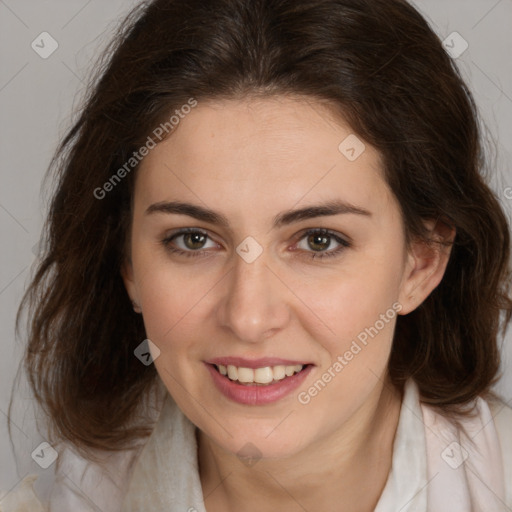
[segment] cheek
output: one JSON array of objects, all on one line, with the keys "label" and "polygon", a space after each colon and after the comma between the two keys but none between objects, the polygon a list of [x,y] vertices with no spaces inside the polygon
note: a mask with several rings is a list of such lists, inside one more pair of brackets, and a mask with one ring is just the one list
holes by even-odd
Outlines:
[{"label": "cheek", "polygon": [[325,282],[322,289],[317,289],[311,297],[310,305],[322,322],[314,334],[316,341],[321,344],[325,352],[318,378],[324,375],[326,380],[333,381],[333,385],[329,385],[331,392],[326,393],[321,401],[332,399],[331,393],[337,393],[349,389],[362,391],[375,384],[376,379],[385,373],[392,345],[394,329],[400,307],[398,303],[400,276],[400,260],[398,254],[379,255],[376,251],[372,258],[359,258],[357,264],[351,265],[336,278]]},{"label": "cheek", "polygon": [[156,249],[149,244],[141,247],[138,253],[132,255],[139,295],[143,308],[143,317],[148,337],[166,343],[174,337],[176,332],[186,329],[197,328],[197,316],[204,306],[206,297],[220,279],[213,272],[209,272],[206,266],[199,270],[199,266],[185,263],[181,265],[172,262],[160,249]]},{"label": "cheek", "polygon": [[394,316],[392,306],[397,300],[399,293],[399,280],[400,274],[382,264],[372,261],[367,264],[363,262],[359,265],[342,272],[335,278],[327,279],[319,286],[304,284],[300,297],[309,297],[304,302],[311,308],[324,323],[325,331],[333,335],[336,340],[355,338],[364,329],[372,326],[391,309],[389,316]]},{"label": "cheek", "polygon": [[[316,310],[324,325],[311,333],[318,344],[324,349],[320,367],[316,370],[315,378],[300,390],[299,400],[300,404],[314,404],[315,410],[327,415],[320,421],[328,425],[338,422],[342,416],[345,421],[357,409],[379,381],[384,378],[392,345],[395,325],[400,306],[397,301],[397,291],[396,280],[390,279],[381,267],[383,274],[376,272],[367,272],[327,286],[324,293],[314,297]],[[334,402],[339,404],[337,415],[329,413]]]}]

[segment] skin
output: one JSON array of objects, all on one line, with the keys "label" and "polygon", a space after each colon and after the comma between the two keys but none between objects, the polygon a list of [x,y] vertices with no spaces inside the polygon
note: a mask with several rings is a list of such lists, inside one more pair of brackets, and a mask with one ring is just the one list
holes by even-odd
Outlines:
[{"label": "skin", "polygon": [[[387,369],[396,316],[306,406],[298,402],[297,394],[309,388],[347,350],[360,332],[371,326],[396,302],[401,306],[400,315],[415,310],[441,281],[449,258],[449,249],[438,250],[418,241],[407,248],[399,205],[384,179],[380,154],[366,142],[366,150],[354,161],[349,161],[337,147],[353,131],[322,102],[300,97],[201,102],[182,120],[173,134],[149,153],[142,163],[136,179],[130,247],[121,272],[130,298],[140,306],[148,336],[162,351],[154,363],[159,375],[184,414],[198,427],[198,461],[207,511],[273,511],[278,510],[373,511],[385,484],[391,465],[393,441],[399,417],[401,394],[390,385]],[[203,361],[219,356],[276,357],[312,362],[315,366],[301,387],[277,402],[261,406],[241,405],[229,400],[216,390]],[[341,200],[369,211],[371,215],[345,214],[307,219],[274,229],[273,218],[282,212],[332,200]],[[150,205],[166,201],[181,201],[211,209],[227,217],[228,228],[181,214],[145,213]],[[308,229],[328,229],[353,244],[332,258],[311,258],[312,254],[335,251],[341,245],[331,236],[321,245],[302,234]],[[191,252],[204,251],[196,258],[171,253],[161,241],[182,228],[198,228],[210,238],[177,237],[169,246]],[[255,239],[264,252],[249,264],[235,250],[248,235]],[[257,448],[262,458],[249,468],[236,454],[249,442]],[[434,237],[454,236],[432,222],[425,222]]]}]

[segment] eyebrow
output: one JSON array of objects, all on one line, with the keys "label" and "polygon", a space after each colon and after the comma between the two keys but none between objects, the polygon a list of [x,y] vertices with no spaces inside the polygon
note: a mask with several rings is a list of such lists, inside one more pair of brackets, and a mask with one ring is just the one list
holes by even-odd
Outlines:
[{"label": "eyebrow", "polygon": [[[273,228],[277,228],[299,222],[304,220],[327,216],[331,216],[343,214],[352,214],[371,217],[372,213],[365,209],[345,202],[340,200],[333,200],[317,205],[313,205],[298,209],[285,211],[275,216],[273,220]],[[220,226],[229,230],[229,221],[224,215],[209,209],[193,204],[176,201],[170,202],[159,202],[151,205],[145,210],[145,215],[158,214],[173,214],[186,215],[205,222]]]}]

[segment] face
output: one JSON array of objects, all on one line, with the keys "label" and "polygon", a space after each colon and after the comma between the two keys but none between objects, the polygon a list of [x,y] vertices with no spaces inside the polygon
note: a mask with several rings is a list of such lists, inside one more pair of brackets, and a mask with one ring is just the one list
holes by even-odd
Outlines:
[{"label": "face", "polygon": [[412,282],[412,260],[406,249],[403,224],[398,204],[385,181],[378,151],[354,137],[350,127],[332,116],[325,105],[300,98],[281,98],[200,103],[181,120],[175,132],[148,154],[138,170],[134,197],[130,258],[122,272],[130,297],[141,306],[147,336],[161,351],[154,364],[168,390],[188,418],[220,446],[235,454],[250,441],[266,458],[294,454],[336,431],[369,401],[385,375],[397,314],[411,308],[407,302]]}]

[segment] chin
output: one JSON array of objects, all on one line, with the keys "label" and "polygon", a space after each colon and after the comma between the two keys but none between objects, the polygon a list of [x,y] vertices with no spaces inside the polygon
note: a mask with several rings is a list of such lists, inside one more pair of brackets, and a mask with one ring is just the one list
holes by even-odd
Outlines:
[{"label": "chin", "polygon": [[296,439],[288,434],[284,431],[279,432],[275,431],[269,435],[272,429],[265,429],[265,433],[248,431],[245,429],[238,433],[232,430],[229,432],[234,436],[228,438],[218,439],[207,434],[214,442],[230,453],[240,458],[243,463],[245,459],[283,459],[295,455],[305,448],[305,440],[303,434]]}]

